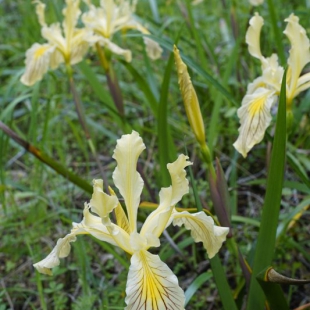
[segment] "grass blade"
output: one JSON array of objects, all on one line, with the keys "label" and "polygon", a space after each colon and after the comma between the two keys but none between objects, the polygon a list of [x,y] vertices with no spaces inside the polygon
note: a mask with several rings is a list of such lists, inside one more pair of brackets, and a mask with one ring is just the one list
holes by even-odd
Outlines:
[{"label": "grass blade", "polygon": [[162,182],[163,186],[168,186],[170,183],[170,175],[166,167],[168,163],[173,161],[177,157],[170,155],[169,151],[173,150],[174,147],[172,138],[170,134],[168,123],[168,116],[167,111],[168,101],[167,103],[168,98],[169,86],[171,74],[174,62],[174,57],[173,53],[171,53],[166,67],[162,84],[161,88],[159,105],[157,119],[158,117],[158,141],[159,155],[159,159],[161,170]]},{"label": "grass blade", "polygon": [[273,258],[276,240],[276,234],[278,223],[281,198],[284,174],[286,146],[286,87],[285,83],[286,79],[286,71],[283,76],[279,104],[275,133],[269,171],[268,173],[266,193],[262,214],[261,222],[255,254],[253,269],[253,276],[252,276],[247,307],[248,310],[256,309],[257,310],[263,310],[265,306],[265,298],[264,293],[255,277],[265,268],[270,266]]},{"label": "grass blade", "polygon": [[79,187],[88,193],[92,193],[93,190],[91,185],[87,182],[68,170],[56,161],[47,155],[43,153],[38,149],[24,140],[20,137],[13,131],[0,121],[0,129],[16,142],[20,145],[27,151],[36,157],[42,162],[50,167],[59,174],[65,177],[71,182]]},{"label": "grass blade", "polygon": [[200,274],[190,285],[185,292],[185,306],[186,306],[192,297],[203,284],[207,281],[212,278],[212,273],[208,272],[207,272]]}]

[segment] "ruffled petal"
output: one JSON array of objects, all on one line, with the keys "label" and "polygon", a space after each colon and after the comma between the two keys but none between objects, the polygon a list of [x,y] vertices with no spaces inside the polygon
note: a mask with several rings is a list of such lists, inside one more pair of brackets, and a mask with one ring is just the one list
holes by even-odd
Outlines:
[{"label": "ruffled petal", "polygon": [[128,218],[131,231],[132,232],[136,231],[137,210],[140,202],[140,197],[144,183],[140,175],[136,170],[138,158],[143,150],[146,148],[141,138],[137,132],[133,131],[131,134],[124,135],[117,141],[117,145],[114,151],[113,157],[117,162],[117,166],[113,173],[113,177],[114,183],[119,190],[124,199],[127,210]]},{"label": "ruffled petal", "polygon": [[66,38],[70,41],[74,33],[75,27],[76,25],[81,12],[79,8],[80,1],[78,0],[66,0],[66,6],[63,10],[62,12],[64,16],[63,27]]},{"label": "ruffled petal", "polygon": [[180,226],[184,224],[186,229],[191,230],[191,235],[196,242],[203,242],[203,245],[207,252],[209,257],[210,258],[214,257],[218,252],[221,247],[223,242],[226,240],[226,236],[229,231],[229,227],[220,227],[215,225],[212,217],[208,216],[203,212],[200,212],[192,214],[186,211],[182,212],[178,212],[174,211],[171,217],[174,226]]},{"label": "ruffled petal", "polygon": [[248,49],[250,54],[254,57],[260,59],[262,62],[264,58],[261,53],[260,44],[260,36],[262,27],[264,23],[264,21],[262,17],[257,13],[255,13],[255,15],[251,18],[249,23],[250,25],[247,31],[246,36],[246,42],[248,45]]},{"label": "ruffled petal", "polygon": [[305,30],[302,26],[299,25],[299,18],[292,13],[285,21],[288,23],[284,33],[289,39],[291,44],[290,55],[288,59],[288,64],[291,71],[288,77],[288,87],[287,91],[288,95],[288,100],[293,99],[297,87],[298,79],[300,75],[302,70],[309,61],[310,63],[310,50],[309,52],[310,43]]},{"label": "ruffled petal", "polygon": [[160,58],[162,54],[163,50],[157,42],[147,37],[144,37],[143,39],[146,47],[146,51],[149,58],[153,60],[156,60]]},{"label": "ruffled petal", "polygon": [[91,211],[97,214],[101,217],[102,221],[103,219],[104,221],[118,204],[118,200],[116,196],[111,196],[103,192],[103,180],[99,179],[96,180],[93,180],[93,192],[92,197],[90,201]]},{"label": "ruffled petal", "polygon": [[31,46],[31,48],[27,50],[25,63],[26,65],[25,73],[22,75],[21,80],[22,83],[28,86],[30,86],[34,84],[38,81],[42,79],[43,75],[48,71],[51,57],[51,55],[54,51],[54,47],[48,44],[40,44],[36,43]]},{"label": "ruffled petal", "polygon": [[125,301],[127,305],[126,310],[180,310],[184,309],[185,297],[183,290],[179,287],[177,278],[166,264],[161,261],[158,255],[153,255],[146,251],[141,251],[136,253],[132,256],[131,261],[126,288],[126,297]]},{"label": "ruffled petal", "polygon": [[240,153],[246,158],[247,154],[252,147],[263,139],[265,131],[269,125],[271,121],[271,117],[270,110],[272,106],[275,102],[277,98],[274,91],[268,89],[262,88],[258,88],[253,94],[249,94],[244,97],[242,102],[242,106],[238,110],[238,116],[240,120],[239,135],[237,141],[233,144],[236,149]]},{"label": "ruffled petal", "polygon": [[148,216],[141,229],[141,235],[145,235],[149,233],[159,237],[165,228],[170,217],[174,206],[177,203],[181,200],[183,196],[189,192],[189,188],[188,181],[186,178],[186,174],[185,167],[186,167],[192,164],[188,159],[188,156],[181,154],[176,161],[167,165],[171,177],[172,185],[167,188],[162,188],[159,194],[160,198],[160,203],[157,209],[155,210]]},{"label": "ruffled petal", "polygon": [[33,1],[34,4],[36,4],[36,12],[38,19],[39,22],[42,27],[46,25],[45,18],[45,9],[46,5],[40,1],[38,0]]},{"label": "ruffled petal", "polygon": [[126,62],[131,62],[132,58],[132,55],[130,50],[120,48],[119,46],[113,43],[108,39],[102,38],[101,37],[98,41],[100,45],[104,46],[110,50],[113,53],[117,55],[123,56],[125,58]]}]

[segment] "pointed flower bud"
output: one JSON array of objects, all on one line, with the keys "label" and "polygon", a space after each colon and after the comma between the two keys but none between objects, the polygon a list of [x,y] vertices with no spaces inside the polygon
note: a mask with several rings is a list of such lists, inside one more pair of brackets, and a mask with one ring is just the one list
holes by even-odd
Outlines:
[{"label": "pointed flower bud", "polygon": [[187,67],[181,58],[178,48],[174,45],[174,53],[177,70],[178,76],[178,81],[183,99],[186,112],[190,125],[194,133],[196,138],[200,145],[205,145],[205,130],[198,99],[190,77],[187,70]]}]

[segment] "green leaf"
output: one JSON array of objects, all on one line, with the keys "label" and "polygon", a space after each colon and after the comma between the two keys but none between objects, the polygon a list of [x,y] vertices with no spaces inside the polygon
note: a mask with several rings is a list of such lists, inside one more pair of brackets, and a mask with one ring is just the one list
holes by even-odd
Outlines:
[{"label": "green leaf", "polygon": [[173,145],[173,141],[171,135],[168,124],[168,112],[167,114],[169,86],[171,74],[174,62],[174,57],[173,53],[171,53],[166,67],[162,84],[161,88],[157,119],[158,119],[158,139],[159,155],[159,159],[161,170],[162,182],[163,186],[170,186],[170,176],[166,167],[168,163],[174,161],[176,158],[176,154],[171,156],[169,151],[175,150],[175,146]]},{"label": "green leaf", "polygon": [[306,172],[298,160],[291,152],[287,152],[287,160],[289,165],[300,178],[309,189],[310,187],[310,181]]},{"label": "green leaf", "polygon": [[265,268],[270,266],[273,258],[276,241],[276,235],[278,223],[284,174],[286,147],[286,71],[285,71],[282,82],[280,96],[277,119],[274,139],[270,163],[270,167],[268,173],[266,193],[262,213],[261,222],[255,253],[253,269],[253,275],[251,281],[247,306],[247,310],[263,310],[265,306],[265,295],[256,278],[257,275]]},{"label": "green leaf", "polygon": [[212,273],[210,272],[207,272],[200,274],[190,285],[185,292],[185,306],[187,305],[190,300],[200,287],[207,281],[212,278]]},{"label": "green leaf", "polygon": [[158,104],[156,99],[147,82],[143,76],[129,63],[125,61],[120,61],[125,67],[132,75],[134,78],[136,83],[138,84],[140,89],[144,94],[149,104],[152,111],[156,118],[158,115]]},{"label": "green leaf", "polygon": [[[193,59],[180,53],[183,60],[187,65],[189,67],[195,71],[205,80],[213,86],[235,106],[239,106],[237,102],[229,91],[218,82],[217,79],[213,78],[213,73],[211,74],[202,69],[200,65],[196,63]],[[172,43],[161,38],[159,38],[155,36],[150,35],[149,37],[160,44],[161,46],[165,47],[168,51],[173,51],[173,47],[174,43]],[[140,35],[134,35],[137,36],[142,36]]]}]

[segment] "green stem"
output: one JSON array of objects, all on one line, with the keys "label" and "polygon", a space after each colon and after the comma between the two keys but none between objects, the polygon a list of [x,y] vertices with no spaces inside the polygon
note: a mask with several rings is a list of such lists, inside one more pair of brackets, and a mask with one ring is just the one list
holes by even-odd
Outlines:
[{"label": "green stem", "polygon": [[26,141],[24,140],[2,122],[0,120],[0,129],[11,138],[21,146],[27,151],[37,158],[42,162],[50,167],[59,174],[63,176],[71,182],[79,187],[88,193],[92,193],[92,186],[87,182],[68,170],[56,161]]},{"label": "green stem", "polygon": [[72,74],[72,70],[71,66],[67,65],[67,71],[69,79],[71,93],[72,93],[79,121],[81,125],[93,156],[94,156],[96,162],[103,180],[105,188],[105,191],[108,192],[108,183],[106,175],[102,165],[100,161],[95,147],[92,141],[89,130],[88,129],[82,104],[80,100],[80,98],[77,93]]}]

